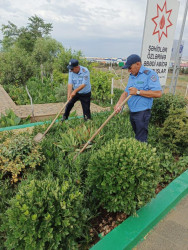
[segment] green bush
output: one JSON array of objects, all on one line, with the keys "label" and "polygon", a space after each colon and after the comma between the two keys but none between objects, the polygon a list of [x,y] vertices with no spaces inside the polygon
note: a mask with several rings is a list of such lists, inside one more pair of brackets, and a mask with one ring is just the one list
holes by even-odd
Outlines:
[{"label": "green bush", "polygon": [[[3,221],[4,215],[4,214],[8,208],[9,204],[8,204],[10,200],[14,195],[16,192],[16,186],[11,185],[10,180],[6,179],[3,179],[3,175],[0,171],[0,224],[1,226]],[[4,233],[0,231],[0,249],[3,250],[3,248],[1,248],[4,244],[5,237]]]},{"label": "green bush", "polygon": [[160,158],[160,169],[161,181],[160,181],[162,185],[165,184],[169,183],[174,179],[177,177],[176,171],[176,167],[174,158],[171,152],[164,152],[166,151],[158,153]]},{"label": "green bush", "polygon": [[26,119],[21,120],[21,118],[16,115],[11,109],[7,109],[5,112],[5,115],[1,114],[0,117],[0,127],[4,127],[15,126],[17,125],[30,123],[30,119],[29,115]]},{"label": "green bush", "polygon": [[144,143],[143,143],[131,138],[130,139],[112,140],[110,141],[93,155],[90,159],[88,165],[88,175],[87,182],[90,188],[93,197],[95,197],[101,206],[111,212],[124,212],[127,214],[131,214],[151,200],[151,199],[155,194],[155,189],[159,180],[159,159],[155,153],[156,149]]},{"label": "green bush", "polygon": [[178,154],[183,155],[184,153],[188,153],[188,118],[186,114],[186,109],[177,109],[173,110],[172,107],[169,112],[169,115],[165,121],[163,125],[163,127],[159,133],[159,134],[161,138],[161,142],[167,147],[175,154]]},{"label": "green bush", "polygon": [[74,249],[78,249],[78,239],[83,237],[85,233],[84,231],[88,217],[88,210],[84,208],[84,196],[76,185],[71,180],[60,183],[58,179],[49,177],[43,180],[29,180],[22,182],[16,195],[10,202],[10,208],[6,211],[3,225],[0,229],[5,233],[7,238],[5,243],[6,249]]},{"label": "green bush", "polygon": [[176,178],[181,175],[184,171],[188,169],[188,156],[183,156],[181,157],[177,160],[175,160],[171,153],[167,152],[160,154],[160,163],[161,179],[160,184],[163,186],[167,186],[165,185],[171,182]]},{"label": "green bush", "polygon": [[14,112],[10,109],[8,110],[6,110],[5,113],[6,113],[5,115],[1,114],[0,117],[0,127],[4,127],[13,126],[20,124],[21,118],[17,117]]},{"label": "green bush", "polygon": [[[54,82],[50,82],[52,81],[48,78],[44,78],[43,84],[38,78],[32,77],[26,83],[30,94],[32,98],[33,104],[53,103],[57,102],[56,97],[55,98],[56,93],[55,89],[60,87],[58,86],[61,84]],[[21,86],[9,84],[8,85],[4,85],[4,87],[7,92],[13,100],[17,105],[21,105],[30,104],[30,100],[28,95],[24,86]],[[66,92],[66,96],[67,98],[67,94]]]},{"label": "green bush", "polygon": [[168,117],[170,108],[173,107],[174,109],[178,108],[182,108],[186,107],[187,102],[186,99],[181,96],[169,94],[163,94],[161,98],[156,98],[153,103],[152,110],[151,122],[157,124],[161,126],[163,124],[167,117]]},{"label": "green bush", "polygon": [[13,182],[17,182],[19,177],[20,177],[20,174],[24,172],[26,168],[34,168],[38,165],[44,160],[44,156],[41,153],[41,149],[40,145],[35,145],[35,144],[32,138],[31,138],[26,134],[22,134],[24,135],[17,135],[10,138],[10,137],[5,140],[0,146],[0,173],[1,171],[4,175],[7,174],[11,174],[11,181]]},{"label": "green bush", "polygon": [[25,84],[28,79],[33,75],[34,71],[34,65],[31,56],[23,49],[21,49],[15,46],[14,46],[10,48],[8,52],[1,52],[0,55],[1,69],[0,80],[0,84],[4,85],[9,84],[17,84],[21,85]]},{"label": "green bush", "polygon": [[92,95],[92,98],[95,100],[103,102],[106,100],[110,100],[111,94],[111,83],[112,73],[108,72],[98,71],[93,70],[91,73],[90,78],[91,76]]},{"label": "green bush", "polygon": [[60,84],[60,86],[55,88],[55,96],[57,101],[60,102],[66,102],[67,100],[67,85],[63,84]]},{"label": "green bush", "polygon": [[68,82],[68,74],[67,73],[63,73],[55,69],[53,72],[53,80],[58,83],[63,84],[61,83],[67,84]]},{"label": "green bush", "polygon": [[88,125],[83,124],[79,125],[78,124],[76,128],[69,128],[68,134],[67,132],[66,132],[60,135],[59,142],[55,144],[58,147],[63,151],[61,152],[75,152],[76,150],[80,150],[91,137],[94,133],[96,131],[95,126],[92,121],[88,121],[87,124]]}]

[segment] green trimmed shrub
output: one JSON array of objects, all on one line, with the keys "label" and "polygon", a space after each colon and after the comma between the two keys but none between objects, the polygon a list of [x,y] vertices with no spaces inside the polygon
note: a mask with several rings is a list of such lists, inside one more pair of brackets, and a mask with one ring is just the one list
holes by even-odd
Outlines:
[{"label": "green trimmed shrub", "polygon": [[88,219],[88,210],[84,208],[84,195],[79,189],[71,180],[65,181],[62,183],[56,178],[49,177],[43,180],[32,180],[23,181],[19,187],[19,190],[14,198],[10,199],[10,206],[6,212],[1,230],[6,234],[6,241],[5,243],[6,249],[40,249],[38,250],[47,249],[78,249],[78,239],[84,237],[85,233],[86,222]]},{"label": "green trimmed shrub", "polygon": [[153,103],[152,110],[151,122],[157,124],[161,126],[163,124],[167,117],[168,117],[170,108],[173,107],[174,109],[178,108],[182,108],[186,107],[187,102],[186,99],[181,96],[169,94],[163,94],[161,98],[155,98]]},{"label": "green trimmed shrub", "polygon": [[127,214],[131,214],[151,200],[151,198],[155,196],[155,189],[159,180],[159,159],[155,153],[156,149],[144,143],[142,143],[132,138],[119,140],[117,139],[110,141],[93,155],[91,157],[88,164],[88,175],[87,182],[90,188],[92,195],[100,204],[104,208],[111,212],[124,212]]},{"label": "green trimmed shrub", "polygon": [[[17,188],[16,186],[11,185],[10,180],[1,178],[4,177],[0,171],[0,224],[1,226],[3,221],[4,215],[4,214],[8,208],[9,204],[8,204],[11,198],[15,195]],[[2,250],[4,250],[4,248],[1,248],[4,244],[5,239],[5,235],[4,233],[0,231],[0,248]]]},{"label": "green trimmed shrub", "polygon": [[159,134],[161,138],[161,142],[167,147],[175,154],[178,154],[183,155],[184,153],[188,153],[188,118],[186,113],[186,109],[175,109],[174,111],[172,107],[169,112],[169,115],[165,121],[163,125],[163,127],[159,133]]}]

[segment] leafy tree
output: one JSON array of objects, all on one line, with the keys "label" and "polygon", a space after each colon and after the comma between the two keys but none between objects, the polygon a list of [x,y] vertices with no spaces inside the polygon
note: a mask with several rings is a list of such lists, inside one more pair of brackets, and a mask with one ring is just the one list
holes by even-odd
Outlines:
[{"label": "leafy tree", "polygon": [[30,31],[28,31],[28,29],[24,27],[22,27],[21,30],[20,34],[16,41],[16,43],[19,48],[23,48],[24,49],[28,52],[29,52],[29,53],[33,51],[33,48],[36,41],[36,39],[35,39]]},{"label": "leafy tree", "polygon": [[0,41],[2,45],[3,51],[7,51],[15,42],[19,34],[19,31],[16,25],[9,21],[8,20],[8,24],[6,25],[3,24],[1,30],[3,34],[3,39],[4,40]]},{"label": "leafy tree", "polygon": [[17,43],[18,47],[23,48],[28,52],[32,52],[36,40],[40,37],[48,36],[52,30],[52,24],[50,23],[45,23],[43,19],[35,15],[28,18],[29,22],[27,26],[19,28],[14,24],[12,22],[8,21],[8,25],[3,24],[1,30],[3,34],[3,40],[1,41],[2,45],[3,51],[7,51],[8,50],[16,43]]},{"label": "leafy tree", "polygon": [[46,38],[39,38],[37,39],[34,47],[33,54],[32,54],[34,58],[37,63],[37,65],[40,65],[41,73],[41,78],[43,83],[43,81],[44,71],[52,76],[54,59],[60,54],[63,47],[61,44],[54,39],[48,37]]},{"label": "leafy tree", "polygon": [[0,84],[4,84],[5,85],[10,83],[11,84],[25,84],[28,79],[33,75],[33,63],[30,56],[28,54],[24,49],[21,49],[15,46],[11,48],[8,52],[4,52],[0,53]]},{"label": "leafy tree", "polygon": [[29,31],[33,34],[33,38],[34,36],[37,40],[38,37],[48,36],[52,30],[52,24],[50,23],[45,24],[44,20],[41,18],[35,15],[36,16],[33,16],[27,19],[31,22],[28,23],[28,27]]},{"label": "leafy tree", "polygon": [[55,60],[55,65],[54,65],[56,70],[60,72],[67,73],[68,71],[67,66],[71,58],[75,58],[75,59],[79,60],[79,64],[80,64],[87,67],[87,63],[88,64],[85,59],[81,58],[83,57],[83,55],[81,51],[72,51],[72,49],[68,49],[62,48],[60,53]]}]

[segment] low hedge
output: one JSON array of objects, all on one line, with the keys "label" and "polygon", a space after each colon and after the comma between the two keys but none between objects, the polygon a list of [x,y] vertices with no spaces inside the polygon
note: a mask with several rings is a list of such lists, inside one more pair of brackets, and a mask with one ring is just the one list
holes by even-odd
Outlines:
[{"label": "low hedge", "polygon": [[84,208],[84,196],[77,186],[73,183],[71,179],[62,183],[56,178],[49,177],[43,180],[32,180],[22,181],[15,197],[10,200],[10,206],[6,212],[1,230],[5,232],[6,236],[6,240],[5,245],[6,249],[74,249],[78,249],[78,239],[83,237],[85,234],[86,222],[88,219],[88,210]]},{"label": "low hedge", "polygon": [[88,172],[87,183],[90,188],[92,196],[96,198],[101,206],[111,212],[119,212],[121,211],[127,214],[133,214],[139,208],[143,206],[155,196],[155,189],[158,183],[160,171],[159,170],[159,159],[155,151],[157,150],[149,145],[140,142],[132,138],[118,140],[120,139],[111,140],[91,157],[88,164]]},{"label": "low hedge", "polygon": [[160,126],[163,124],[167,117],[168,117],[170,108],[176,109],[179,108],[185,108],[187,104],[187,100],[181,96],[170,94],[163,94],[161,98],[154,98],[152,109],[152,111],[151,122]]}]

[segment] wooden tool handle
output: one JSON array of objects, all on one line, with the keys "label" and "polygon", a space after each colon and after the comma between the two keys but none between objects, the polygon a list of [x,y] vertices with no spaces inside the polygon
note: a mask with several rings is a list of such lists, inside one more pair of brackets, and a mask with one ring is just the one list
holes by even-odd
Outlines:
[{"label": "wooden tool handle", "polygon": [[[109,121],[116,113],[116,111],[114,111],[106,120],[99,128],[89,140],[79,152],[78,154],[74,156],[74,160],[76,159],[78,155],[82,153],[90,143],[95,137],[102,129]],[[121,107],[130,99],[131,95],[130,95],[118,106]]]},{"label": "wooden tool handle", "polygon": [[59,111],[50,125],[46,130],[43,135],[44,137],[53,125],[60,114],[64,109],[68,103],[69,101],[68,99],[67,101],[64,105]]}]

